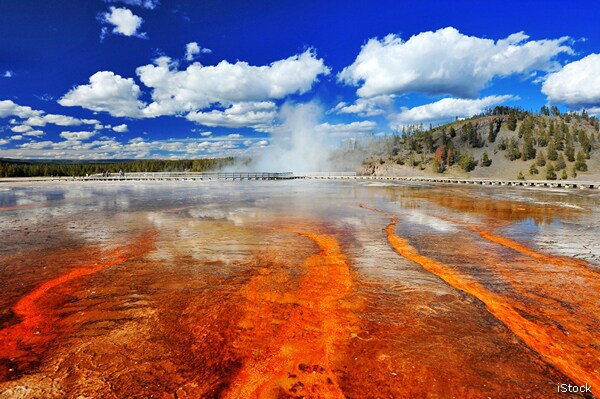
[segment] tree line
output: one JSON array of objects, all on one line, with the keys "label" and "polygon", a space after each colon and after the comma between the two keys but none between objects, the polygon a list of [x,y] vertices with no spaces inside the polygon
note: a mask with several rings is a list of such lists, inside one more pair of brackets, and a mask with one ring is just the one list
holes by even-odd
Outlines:
[{"label": "tree line", "polygon": [[70,163],[65,162],[49,163],[36,163],[24,161],[0,161],[0,177],[35,177],[44,176],[48,177],[53,176],[82,176],[101,173],[106,171],[110,173],[118,173],[121,169],[124,173],[139,172],[182,172],[186,171],[195,172],[201,172],[220,169],[233,163],[234,158],[229,157],[225,158],[215,158],[184,160],[167,160],[155,159],[133,160],[110,162],[92,162]]}]

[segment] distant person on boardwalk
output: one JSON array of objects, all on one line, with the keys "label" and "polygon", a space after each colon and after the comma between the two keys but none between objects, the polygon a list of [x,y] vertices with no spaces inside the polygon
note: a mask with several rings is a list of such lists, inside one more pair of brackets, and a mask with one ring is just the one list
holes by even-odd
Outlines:
[{"label": "distant person on boardwalk", "polygon": [[120,169],[119,174],[120,177],[124,177],[125,176],[123,171],[124,170]]}]

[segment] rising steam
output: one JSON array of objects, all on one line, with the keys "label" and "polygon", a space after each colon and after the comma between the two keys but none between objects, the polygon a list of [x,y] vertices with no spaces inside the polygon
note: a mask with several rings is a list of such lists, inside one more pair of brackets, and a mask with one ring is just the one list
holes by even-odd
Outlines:
[{"label": "rising steam", "polygon": [[319,122],[323,114],[322,107],[314,102],[300,104],[293,104],[287,103],[282,106],[278,116],[282,123],[276,126],[272,132],[271,144],[256,159],[252,169],[267,172],[279,172],[286,171],[297,172],[326,171],[331,170],[330,157],[334,148],[333,141],[320,126]]}]

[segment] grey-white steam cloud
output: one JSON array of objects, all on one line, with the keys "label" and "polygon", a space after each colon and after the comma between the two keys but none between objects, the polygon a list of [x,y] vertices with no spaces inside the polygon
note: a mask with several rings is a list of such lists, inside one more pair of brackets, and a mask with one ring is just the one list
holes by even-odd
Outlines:
[{"label": "grey-white steam cloud", "polygon": [[332,144],[323,130],[319,128],[319,122],[323,114],[323,109],[316,103],[310,102],[302,104],[295,104],[285,103],[281,108],[279,114],[281,124],[273,128],[270,146],[266,148],[264,152],[258,156],[254,168],[259,171],[272,172],[280,172],[284,171],[299,172],[329,170],[329,159],[332,149]]}]

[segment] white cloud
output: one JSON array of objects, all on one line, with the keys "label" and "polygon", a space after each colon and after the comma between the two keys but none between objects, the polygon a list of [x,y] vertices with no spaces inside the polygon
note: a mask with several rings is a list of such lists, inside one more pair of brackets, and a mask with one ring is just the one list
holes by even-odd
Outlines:
[{"label": "white cloud", "polygon": [[510,95],[503,95],[501,96],[489,96],[479,99],[467,99],[447,98],[431,103],[409,109],[405,108],[399,113],[391,117],[391,128],[398,128],[404,125],[426,122],[437,123],[452,120],[457,117],[469,117],[480,113],[490,106],[508,101],[518,99]]},{"label": "white cloud", "polygon": [[64,106],[78,106],[95,111],[109,112],[112,116],[121,117],[125,116],[134,117],[142,117],[142,108],[146,105],[138,100],[141,92],[139,87],[132,78],[124,78],[109,71],[100,71],[91,76],[89,80],[90,84],[75,87],[61,98],[58,103]]},{"label": "white cloud", "polygon": [[83,124],[87,124],[94,125],[99,123],[99,121],[94,119],[80,119],[69,116],[64,115],[52,114],[47,114],[40,116],[33,116],[24,121],[24,125],[35,126],[46,126],[48,123],[53,124],[60,126],[78,126]]},{"label": "white cloud", "polygon": [[9,116],[16,116],[20,118],[27,118],[40,115],[44,112],[40,111],[34,110],[30,107],[26,106],[21,106],[16,104],[11,100],[4,100],[0,102],[0,118],[5,118]]},{"label": "white cloud", "polygon": [[552,102],[559,103],[565,103],[572,106],[591,106],[600,105],[600,54],[591,54],[581,59],[570,63],[564,66],[560,71],[549,74],[542,87],[542,92],[547,95],[548,99]]},{"label": "white cloud", "polygon": [[360,134],[365,133],[371,133],[375,131],[378,127],[377,123],[373,121],[360,121],[347,124],[329,124],[328,122],[317,125],[316,128],[326,134],[336,135],[340,136],[344,136]]},{"label": "white cloud", "polygon": [[[142,38],[146,37],[145,33],[138,32],[138,30],[141,26],[143,22],[142,18],[133,14],[131,10],[124,8],[110,7],[110,12],[101,13],[99,16],[99,20],[103,23],[108,24],[113,26],[112,31],[113,34],[118,34],[126,36],[134,36]],[[108,31],[105,26],[102,31],[102,38],[109,32]]]},{"label": "white cloud", "polygon": [[152,64],[137,68],[137,73],[142,83],[153,89],[152,97],[154,101],[145,111],[147,116],[168,115],[199,110],[218,103],[224,106],[242,102],[255,102],[270,99],[280,99],[294,93],[304,93],[310,90],[320,74],[327,75],[329,71],[322,59],[318,59],[313,51],[308,50],[301,54],[277,61],[265,66],[253,66],[241,61],[232,64],[224,60],[213,66],[205,66],[195,62],[184,70],[177,70],[177,64],[167,57],[160,57]]},{"label": "white cloud", "polygon": [[394,96],[388,95],[379,96],[368,98],[358,98],[354,104],[348,104],[345,102],[341,102],[337,104],[333,111],[340,114],[356,114],[362,117],[369,117],[383,114],[390,111],[392,106]]},{"label": "white cloud", "polygon": [[209,127],[219,126],[232,128],[251,127],[261,130],[268,128],[277,115],[277,106],[272,102],[254,102],[250,103],[237,103],[228,108],[223,111],[215,110],[208,112],[191,112],[185,117],[189,120]]},{"label": "white cloud", "polygon": [[103,0],[107,3],[117,3],[117,2],[125,4],[131,6],[136,6],[152,10],[156,8],[160,4],[160,0]]},{"label": "white cloud", "polygon": [[86,131],[74,132],[64,131],[60,133],[60,137],[61,137],[67,140],[75,140],[79,141],[82,140],[86,140],[96,135],[96,132],[92,131]]},{"label": "white cloud", "polygon": [[212,50],[211,50],[207,48],[201,48],[198,44],[197,42],[191,42],[186,45],[186,48],[185,59],[190,62],[194,60],[198,54],[204,53],[205,54],[212,53]]},{"label": "white cloud", "polygon": [[192,61],[195,57],[197,55],[200,53],[200,46],[195,42],[191,42],[186,45],[186,50],[185,59],[188,61]]},{"label": "white cloud", "polygon": [[44,132],[40,130],[32,130],[22,134],[24,135],[22,136],[35,137],[41,137],[45,135],[45,132]]},{"label": "white cloud", "polygon": [[18,125],[12,127],[11,130],[12,131],[16,133],[25,133],[30,131],[34,129],[30,126],[26,125]]},{"label": "white cloud", "polygon": [[112,127],[112,131],[113,130],[116,132],[123,133],[128,131],[128,127],[126,124],[122,124],[117,126]]},{"label": "white cloud", "polygon": [[[256,149],[262,147],[264,140],[251,139],[257,143],[250,147],[244,147],[240,140],[223,139],[206,141],[192,139],[147,141],[140,137],[134,138],[125,143],[118,142],[115,138],[102,137],[96,140],[88,141],[82,141],[76,138],[57,142],[49,141],[33,141],[20,144],[16,148],[8,149],[3,149],[3,156],[14,158],[75,159],[124,159],[157,158],[187,159],[199,157],[245,156],[251,153]],[[0,140],[0,145],[8,144],[10,140]]]},{"label": "white cloud", "polygon": [[400,94],[410,92],[420,92],[431,95],[450,94],[460,97],[474,98],[493,78],[528,73],[535,70],[550,71],[557,69],[559,65],[554,59],[560,53],[573,54],[572,49],[564,43],[570,41],[568,37],[551,40],[528,41],[529,37],[522,32],[516,33],[497,41],[464,35],[454,28],[449,27],[435,31],[422,32],[404,41],[393,33],[381,40],[371,39],[364,45],[353,64],[347,67],[338,75],[338,79],[347,84],[360,86],[356,93],[362,97],[370,97],[384,94]]},{"label": "white cloud", "polygon": [[14,76],[14,72],[10,70],[6,70],[1,76],[5,78],[10,78]]},{"label": "white cloud", "polygon": [[21,140],[25,137],[22,135],[14,135],[9,138],[12,140]]},{"label": "white cloud", "polygon": [[212,132],[208,131],[204,132],[202,132],[199,134],[203,137],[208,137],[212,135]]}]

